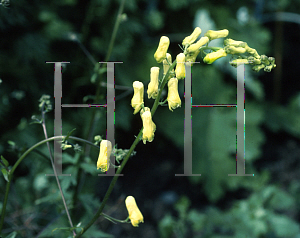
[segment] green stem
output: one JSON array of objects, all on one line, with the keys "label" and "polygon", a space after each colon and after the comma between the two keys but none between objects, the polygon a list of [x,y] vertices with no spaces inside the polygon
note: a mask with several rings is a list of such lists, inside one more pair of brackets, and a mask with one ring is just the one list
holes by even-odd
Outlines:
[{"label": "green stem", "polygon": [[100,214],[108,220],[114,222],[115,221],[121,223],[127,223],[129,219],[130,218],[128,218],[124,220],[120,220],[112,217],[104,213],[102,213]]},{"label": "green stem", "polygon": [[[17,161],[9,172],[8,178],[9,182],[7,182],[6,187],[4,198],[1,215],[0,224],[0,235],[3,227],[3,226],[7,203],[10,186],[11,181],[13,177],[13,174],[15,170],[22,161],[28,154],[39,146],[43,144],[54,140],[61,139],[65,138],[65,136],[54,136],[56,137],[52,137],[39,142],[31,147],[22,154],[22,155]],[[91,145],[99,149],[99,146],[93,144],[93,143],[83,139],[77,137],[71,136],[69,138],[74,140],[86,143]]]},{"label": "green stem", "polygon": [[[84,227],[81,233],[76,235],[75,238],[81,237],[81,235],[85,233],[93,224],[99,217],[102,213],[102,212],[111,193],[119,176],[118,176],[122,171],[135,148],[141,139],[143,131],[142,127],[138,135],[131,146],[123,161],[121,165],[117,170],[115,175],[112,180],[100,206],[97,212],[87,225]],[[163,89],[168,80],[170,73],[175,66],[176,64],[176,60],[174,60],[174,61],[167,72],[164,76],[162,82],[158,95],[151,110],[151,111],[152,118],[159,104],[160,97]]]},{"label": "green stem", "polygon": [[[119,26],[122,20],[122,18],[121,18],[126,0],[122,0],[120,4],[119,10],[117,16],[112,34],[109,44],[107,53],[104,62],[107,62],[110,58],[115,41],[116,36],[119,28]],[[96,104],[99,103],[101,87],[102,77],[103,73],[99,74],[100,69],[104,67],[105,64],[101,64],[97,63],[94,70],[94,75],[90,78],[96,77],[96,79],[99,75],[99,80],[98,80],[96,92],[94,102],[92,103]],[[95,125],[95,121],[96,111],[94,109],[91,118],[91,122],[89,125],[88,134],[87,136],[88,140],[91,140],[93,129]],[[90,154],[89,153],[89,148],[86,148],[86,155]]]},{"label": "green stem", "polygon": [[152,118],[159,104],[159,102],[161,95],[162,92],[164,87],[168,80],[170,73],[174,68],[176,66],[176,62],[177,62],[175,59],[174,61],[170,67],[169,68],[167,72],[164,76],[162,80],[162,83],[158,94],[156,99],[155,100],[154,104],[151,110],[151,112]]}]

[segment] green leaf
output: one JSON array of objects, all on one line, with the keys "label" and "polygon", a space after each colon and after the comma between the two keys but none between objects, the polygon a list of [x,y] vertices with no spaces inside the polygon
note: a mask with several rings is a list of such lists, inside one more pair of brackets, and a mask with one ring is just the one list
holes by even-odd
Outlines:
[{"label": "green leaf", "polygon": [[4,168],[1,169],[1,170],[4,177],[7,182],[9,182],[9,177],[8,179],[9,172]]},{"label": "green leaf", "polygon": [[281,215],[277,215],[273,214],[275,215],[271,215],[270,220],[271,226],[273,230],[278,237],[293,237],[298,234],[299,234],[300,231],[299,226],[295,221],[286,216]]},{"label": "green leaf", "polygon": [[17,234],[17,232],[15,231],[11,233],[7,236],[4,238],[15,238]]},{"label": "green leaf", "polygon": [[90,174],[93,175],[97,175],[95,174],[99,173],[100,169],[97,173],[97,168],[96,164],[82,163],[80,164],[80,168],[82,168],[85,172]]},{"label": "green leaf", "polygon": [[77,129],[75,128],[73,129],[69,132],[68,131],[67,136],[63,138],[62,143],[64,143],[67,139],[68,141],[69,136],[71,136],[71,134]]},{"label": "green leaf", "polygon": [[8,167],[9,165],[8,161],[1,155],[1,159],[5,166]]}]

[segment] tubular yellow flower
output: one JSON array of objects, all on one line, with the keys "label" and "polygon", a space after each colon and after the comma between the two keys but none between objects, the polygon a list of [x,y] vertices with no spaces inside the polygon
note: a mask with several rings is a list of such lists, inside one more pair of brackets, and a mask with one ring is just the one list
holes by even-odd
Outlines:
[{"label": "tubular yellow flower", "polygon": [[166,55],[170,42],[169,38],[165,36],[162,36],[160,39],[159,45],[154,55],[154,57],[158,63],[161,63],[166,57]]},{"label": "tubular yellow flower", "polygon": [[245,48],[248,53],[253,55],[255,58],[259,59],[260,57],[256,50],[252,48],[251,48],[247,45],[246,44]]},{"label": "tubular yellow flower", "polygon": [[172,62],[172,58],[171,54],[167,53],[166,54],[166,59],[163,60],[163,74],[165,75],[167,72],[170,66],[168,62],[167,63],[167,59],[171,64]]},{"label": "tubular yellow flower", "polygon": [[189,46],[187,50],[189,54],[190,53],[200,50],[199,49],[200,47],[208,43],[209,39],[209,38],[205,36],[203,37],[202,37],[195,43]]},{"label": "tubular yellow flower", "polygon": [[129,214],[129,219],[130,219],[132,224],[134,227],[138,227],[139,223],[144,223],[144,219],[142,214],[137,206],[136,202],[133,196],[128,196],[125,201],[126,207]]},{"label": "tubular yellow flower", "polygon": [[224,45],[226,46],[228,45],[236,47],[241,47],[245,48],[247,44],[246,42],[240,41],[236,41],[232,39],[229,38],[224,40]]},{"label": "tubular yellow flower", "polygon": [[145,111],[141,110],[141,112],[140,112],[143,123],[143,133],[142,140],[143,138],[143,143],[146,144],[146,141],[151,142],[153,141],[154,137],[154,133],[156,129],[156,125],[155,124],[152,120],[152,118],[150,110],[148,107],[145,107]]},{"label": "tubular yellow flower", "polygon": [[222,57],[225,57],[227,55],[225,51],[223,50],[225,49],[220,49],[220,50],[208,54],[204,57],[203,62],[209,64],[213,63],[214,61]]},{"label": "tubular yellow flower", "polygon": [[152,67],[150,70],[150,83],[148,85],[148,91],[147,89],[148,99],[150,99],[152,97],[154,100],[157,96],[158,92],[158,86],[159,70],[161,68],[157,67]]},{"label": "tubular yellow flower", "polygon": [[226,29],[217,31],[210,30],[205,33],[205,37],[206,36],[211,40],[213,40],[219,38],[226,37],[229,33],[230,32]]},{"label": "tubular yellow flower", "polygon": [[227,54],[241,54],[246,52],[246,49],[242,47],[229,46],[225,46],[224,49]]},{"label": "tubular yellow flower", "polygon": [[185,61],[185,57],[184,53],[179,53],[181,54],[178,54],[176,58],[177,62],[175,71],[176,77],[178,80],[186,78],[185,77],[185,64],[184,66]]},{"label": "tubular yellow flower", "polygon": [[169,107],[169,110],[173,111],[173,109],[175,109],[181,106],[181,102],[178,91],[178,82],[177,78],[171,78],[168,83],[168,95],[167,99]]},{"label": "tubular yellow flower", "polygon": [[195,42],[195,41],[199,36],[201,33],[201,29],[198,27],[196,27],[191,35],[186,37],[185,38],[182,43],[183,46],[188,45],[190,45]]},{"label": "tubular yellow flower", "polygon": [[134,109],[134,113],[132,114],[136,114],[142,108],[144,92],[144,87],[143,83],[138,81],[134,81],[133,83],[134,93],[133,97],[131,101],[131,105]]},{"label": "tubular yellow flower", "polygon": [[101,172],[105,172],[109,169],[110,157],[112,150],[112,145],[110,141],[106,140],[102,140],[100,144],[100,150],[98,159],[97,164],[97,170],[100,169],[101,169]]}]

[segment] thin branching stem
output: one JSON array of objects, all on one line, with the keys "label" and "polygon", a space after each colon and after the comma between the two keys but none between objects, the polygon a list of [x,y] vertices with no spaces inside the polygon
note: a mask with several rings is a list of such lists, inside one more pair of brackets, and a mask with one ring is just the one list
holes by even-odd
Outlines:
[{"label": "thin branching stem", "polygon": [[[97,212],[94,216],[89,222],[83,229],[81,233],[76,235],[75,238],[81,237],[81,235],[85,233],[94,223],[101,215],[103,210],[112,191],[119,176],[118,176],[122,171],[135,148],[141,139],[143,131],[142,127],[138,135],[131,146],[124,159],[123,160],[122,164],[120,166],[117,170],[115,175],[113,178],[105,195]],[[152,116],[153,116],[159,104],[159,100],[163,89],[168,80],[170,73],[175,66],[176,64],[176,60],[175,60],[170,67],[166,74],[164,75],[162,84],[161,85],[158,95],[155,101],[151,110],[151,112]]]}]

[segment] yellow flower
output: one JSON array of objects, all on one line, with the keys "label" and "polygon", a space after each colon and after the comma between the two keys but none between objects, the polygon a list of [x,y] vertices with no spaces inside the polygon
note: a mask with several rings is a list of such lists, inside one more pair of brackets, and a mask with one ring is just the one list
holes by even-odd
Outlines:
[{"label": "yellow flower", "polygon": [[151,142],[153,141],[154,137],[154,133],[156,129],[156,125],[155,124],[152,120],[152,118],[150,110],[148,107],[144,107],[145,110],[141,110],[141,112],[140,112],[143,123],[143,133],[142,140],[143,138],[143,143],[146,144],[146,141]]},{"label": "yellow flower", "polygon": [[184,53],[179,53],[181,54],[178,54],[176,58],[177,62],[175,71],[176,77],[178,80],[186,78],[185,77],[185,57]]},{"label": "yellow flower", "polygon": [[202,37],[195,43],[189,46],[187,50],[189,54],[190,53],[200,50],[199,49],[200,47],[208,43],[209,39],[209,38],[205,36],[203,37]]},{"label": "yellow flower", "polygon": [[161,63],[166,57],[166,55],[170,42],[169,38],[165,36],[162,36],[160,39],[159,45],[154,55],[154,57],[158,63]]},{"label": "yellow flower", "polygon": [[177,78],[171,78],[168,83],[168,95],[167,99],[169,107],[169,110],[173,111],[173,109],[175,109],[181,106],[181,102],[178,91],[178,82]]},{"label": "yellow flower", "polygon": [[133,97],[131,101],[131,106],[135,109],[133,114],[136,114],[142,108],[143,102],[144,91],[144,87],[143,83],[138,81],[134,81],[133,83],[134,93]]},{"label": "yellow flower", "polygon": [[147,92],[149,100],[152,97],[154,100],[157,96],[158,92],[158,87],[159,71],[160,67],[152,67],[150,71],[150,83],[148,84],[148,88]]},{"label": "yellow flower", "polygon": [[226,46],[228,45],[236,47],[241,47],[245,48],[247,44],[246,42],[240,41],[236,41],[232,39],[229,38],[224,40],[224,45]]},{"label": "yellow flower", "polygon": [[256,50],[252,48],[251,48],[247,45],[246,44],[245,48],[248,53],[254,55],[252,56],[258,59],[260,58],[260,57]]},{"label": "yellow flower", "polygon": [[210,40],[213,40],[219,38],[226,37],[229,33],[230,32],[226,29],[217,31],[210,30],[205,33],[205,36],[209,37]]},{"label": "yellow flower", "polygon": [[183,46],[187,45],[191,45],[199,36],[201,33],[201,29],[198,27],[196,27],[191,35],[186,37],[185,38],[182,43]]},{"label": "yellow flower", "polygon": [[106,140],[102,140],[100,144],[100,150],[98,159],[97,164],[97,169],[101,169],[101,172],[105,172],[109,169],[110,157],[112,150],[112,145],[110,141]]},{"label": "yellow flower", "polygon": [[213,63],[214,61],[222,57],[225,57],[227,55],[225,51],[223,50],[225,49],[220,49],[220,50],[208,54],[204,57],[203,62],[209,64]]},{"label": "yellow flower", "polygon": [[133,196],[128,196],[125,201],[126,207],[128,211],[129,215],[129,219],[130,219],[132,224],[134,227],[138,227],[139,223],[144,223],[143,215],[141,213],[138,207],[137,206],[136,202]]},{"label": "yellow flower", "polygon": [[[170,67],[169,63],[170,63],[172,63],[172,59],[171,54],[167,53],[166,54],[166,59],[163,60],[163,74],[165,75],[167,72],[169,68]],[[168,64],[168,60],[169,62]]]},{"label": "yellow flower", "polygon": [[242,47],[228,46],[230,45],[226,46],[225,45],[224,50],[225,50],[227,54],[241,54],[246,52],[246,49]]}]

